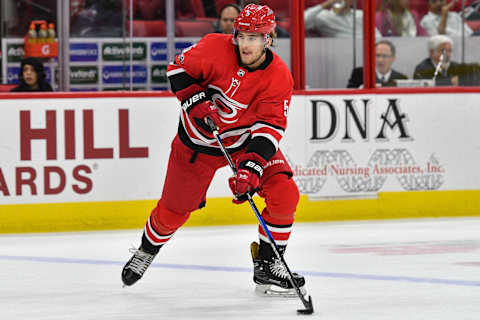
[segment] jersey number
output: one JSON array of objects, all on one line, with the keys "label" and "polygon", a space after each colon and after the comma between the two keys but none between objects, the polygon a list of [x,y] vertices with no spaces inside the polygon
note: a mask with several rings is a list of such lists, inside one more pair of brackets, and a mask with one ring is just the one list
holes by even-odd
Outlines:
[{"label": "jersey number", "polygon": [[288,100],[284,100],[284,116],[287,117],[288,117],[289,107],[288,102],[289,102]]}]

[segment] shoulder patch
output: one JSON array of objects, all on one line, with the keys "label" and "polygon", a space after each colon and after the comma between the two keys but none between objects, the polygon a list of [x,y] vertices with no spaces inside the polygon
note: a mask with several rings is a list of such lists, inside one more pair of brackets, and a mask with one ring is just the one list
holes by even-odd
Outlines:
[{"label": "shoulder patch", "polygon": [[179,56],[179,61],[183,66],[184,62],[184,58],[185,60],[184,53],[185,53],[192,49],[197,45],[195,44],[192,45],[182,50],[182,52]]}]

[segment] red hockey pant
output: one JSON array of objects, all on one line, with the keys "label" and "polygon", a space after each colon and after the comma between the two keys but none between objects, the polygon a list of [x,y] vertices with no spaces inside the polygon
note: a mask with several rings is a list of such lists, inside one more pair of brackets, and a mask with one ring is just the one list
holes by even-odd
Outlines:
[{"label": "red hockey pant", "polygon": [[[177,136],[173,141],[168,165],[168,169],[161,198],[152,212],[149,220],[155,232],[160,235],[166,235],[174,232],[188,220],[190,213],[203,205],[206,200],[206,192],[217,169],[228,165],[223,156],[214,156],[198,153],[193,161],[194,151],[183,144]],[[299,198],[298,188],[291,176],[291,170],[280,149],[265,167],[263,175],[260,180],[260,188],[259,195],[265,199],[266,207],[261,214],[267,223],[275,225],[291,225],[294,220],[294,215]],[[232,154],[233,161],[245,151],[240,151]]]}]

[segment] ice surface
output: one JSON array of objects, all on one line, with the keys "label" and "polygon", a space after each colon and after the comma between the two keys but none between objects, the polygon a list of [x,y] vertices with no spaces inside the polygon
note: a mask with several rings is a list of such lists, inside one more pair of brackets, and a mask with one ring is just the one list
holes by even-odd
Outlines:
[{"label": "ice surface", "polygon": [[312,316],[296,316],[296,309],[303,308],[299,299],[263,298],[255,296],[252,278],[249,243],[257,239],[257,226],[185,228],[178,231],[173,238],[161,251],[144,277],[135,286],[123,288],[120,277],[121,269],[130,256],[128,249],[138,245],[142,230],[66,233],[0,235],[0,319],[50,320],[59,319],[226,319],[292,319],[299,317],[348,320],[405,319],[480,319],[480,218],[459,218],[454,219],[429,219],[295,224],[286,256],[290,268],[306,276],[307,289],[313,300],[315,312]]}]

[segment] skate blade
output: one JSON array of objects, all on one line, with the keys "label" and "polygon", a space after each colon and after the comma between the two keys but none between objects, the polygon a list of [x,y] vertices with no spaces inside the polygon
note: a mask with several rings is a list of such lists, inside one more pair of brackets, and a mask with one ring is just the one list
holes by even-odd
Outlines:
[{"label": "skate blade", "polygon": [[[256,294],[263,297],[276,297],[293,298],[297,298],[298,296],[296,291],[294,288],[290,289],[287,289],[279,287],[274,285],[268,284],[267,285],[257,284],[255,290]],[[303,286],[299,288],[302,295],[304,296],[308,293],[307,292],[304,286]]]}]

